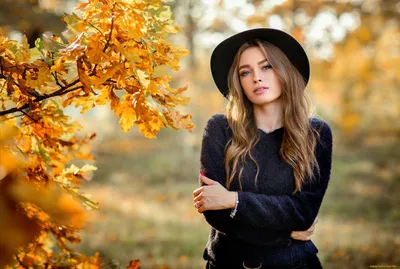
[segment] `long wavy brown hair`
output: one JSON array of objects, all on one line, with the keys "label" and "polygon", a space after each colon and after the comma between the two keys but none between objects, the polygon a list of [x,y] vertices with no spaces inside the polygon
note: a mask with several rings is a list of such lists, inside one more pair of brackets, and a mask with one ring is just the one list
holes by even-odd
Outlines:
[{"label": "long wavy brown hair", "polygon": [[251,149],[256,145],[260,138],[260,132],[256,125],[253,113],[253,104],[247,97],[244,92],[240,83],[238,68],[240,58],[243,51],[251,47],[259,47],[278,76],[282,91],[281,99],[283,112],[284,130],[283,141],[280,150],[280,154],[283,160],[293,168],[295,180],[295,189],[292,194],[301,191],[301,187],[307,178],[313,179],[313,171],[316,167],[319,174],[319,168],[314,151],[317,141],[318,131],[313,128],[309,119],[314,113],[310,97],[306,91],[305,81],[299,72],[292,64],[283,52],[275,46],[265,41],[259,40],[253,40],[243,44],[236,54],[228,75],[229,95],[225,113],[233,134],[225,148],[226,187],[229,189],[238,172],[239,185],[242,190],[242,181],[243,165],[247,156],[257,165],[257,173],[255,179],[255,185],[257,183],[259,171],[259,166],[251,153]]}]

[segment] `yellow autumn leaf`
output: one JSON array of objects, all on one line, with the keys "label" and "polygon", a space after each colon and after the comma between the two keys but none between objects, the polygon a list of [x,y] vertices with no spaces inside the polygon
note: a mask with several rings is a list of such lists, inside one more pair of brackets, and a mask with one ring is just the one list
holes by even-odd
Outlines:
[{"label": "yellow autumn leaf", "polygon": [[151,95],[155,95],[160,94],[160,92],[157,84],[152,81],[151,81],[148,86],[147,90],[149,91]]},{"label": "yellow autumn leaf", "polygon": [[181,58],[188,55],[189,54],[189,50],[182,47],[175,46],[171,46],[172,48],[172,52],[175,57],[180,58]]},{"label": "yellow autumn leaf", "polygon": [[23,39],[21,45],[18,52],[17,52],[16,56],[16,60],[19,62],[29,62],[30,58],[30,53],[28,41],[26,36],[24,34]]},{"label": "yellow autumn leaf", "polygon": [[179,26],[173,25],[166,25],[163,27],[166,32],[171,34],[175,34],[179,32],[180,30]]},{"label": "yellow autumn leaf", "polygon": [[63,170],[63,174],[75,174],[79,172],[80,168],[73,164],[70,164],[72,165],[68,168],[66,168]]},{"label": "yellow autumn leaf", "polygon": [[88,153],[85,153],[79,152],[75,155],[77,159],[84,160],[95,160],[95,158],[92,154]]},{"label": "yellow autumn leaf", "polygon": [[32,137],[27,135],[22,135],[17,141],[17,145],[21,151],[25,153],[25,154],[28,153],[32,150]]},{"label": "yellow autumn leaf", "polygon": [[44,189],[39,190],[27,183],[20,182],[12,187],[11,192],[12,196],[17,200],[31,203],[38,207],[45,212],[49,214],[49,216],[64,225],[73,225],[76,227],[82,227],[85,221],[85,214],[79,203],[66,193],[55,183],[51,183]]},{"label": "yellow autumn leaf", "polygon": [[108,86],[104,86],[100,88],[101,93],[97,96],[96,100],[96,104],[99,105],[104,105],[109,101],[109,95],[110,87]]},{"label": "yellow autumn leaf", "polygon": [[160,12],[158,17],[159,19],[164,21],[165,20],[170,20],[172,17],[172,13],[169,7],[168,6],[165,8],[168,8],[164,11]]},{"label": "yellow autumn leaf", "polygon": [[[85,21],[80,18],[77,14],[73,13],[74,14],[66,15],[62,18],[63,22],[67,24],[68,29],[74,33],[81,33],[85,31],[86,29],[86,25]],[[82,3],[79,4],[83,7]]]},{"label": "yellow autumn leaf", "polygon": [[83,91],[87,93],[87,94],[92,93],[94,93],[93,89],[91,87],[91,82],[92,82],[84,67],[84,65],[83,58],[81,57],[77,59],[77,69],[80,81],[81,82],[83,87]]},{"label": "yellow autumn leaf", "polygon": [[152,76],[153,78],[157,78],[165,75],[167,71],[167,66],[163,65],[159,65],[161,66],[156,66],[154,69],[153,75]]},{"label": "yellow autumn leaf", "polygon": [[77,35],[72,43],[71,43],[64,49],[59,50],[62,56],[63,55],[67,56],[66,59],[72,60],[81,55],[86,51],[86,46],[82,45],[83,39],[85,35],[85,32],[81,32],[78,36]]},{"label": "yellow autumn leaf", "polygon": [[109,60],[109,56],[103,52],[103,49],[105,44],[103,44],[103,36],[99,33],[94,34],[96,35],[91,36],[91,41],[87,46],[87,53],[85,54],[88,58],[88,59],[91,63],[98,64]]},{"label": "yellow autumn leaf", "polygon": [[74,99],[75,107],[81,107],[81,109],[80,113],[82,114],[87,112],[92,108],[95,106],[96,100],[94,96],[93,95],[90,95],[86,96],[80,97],[75,100]]},{"label": "yellow autumn leaf", "polygon": [[108,91],[109,95],[109,99],[111,100],[110,105],[111,108],[118,116],[122,114],[121,113],[120,100],[119,98],[112,89]]},{"label": "yellow autumn leaf", "polygon": [[51,66],[50,72],[67,73],[68,71],[66,67],[66,65],[64,59],[60,58],[56,60],[54,65]]},{"label": "yellow autumn leaf", "polygon": [[132,104],[136,114],[138,118],[142,117],[146,112],[147,111],[146,100],[144,95],[140,93],[137,94],[132,96],[133,99]]},{"label": "yellow autumn leaf", "polygon": [[135,111],[132,105],[131,98],[128,96],[124,96],[124,100],[121,103],[121,110],[120,121],[119,121],[121,128],[124,132],[128,132],[133,126],[135,121],[137,118]]},{"label": "yellow autumn leaf", "polygon": [[26,74],[26,86],[31,87],[29,88],[40,90],[41,87],[47,85],[51,80],[51,76],[50,69],[47,63],[42,60],[37,60],[32,63],[33,68],[31,68],[27,69]]},{"label": "yellow autumn leaf", "polygon": [[113,65],[113,66],[102,71],[97,72],[96,75],[90,78],[89,77],[89,81],[96,89],[108,79],[113,77],[115,73],[116,73],[125,67],[124,66],[123,64],[116,64],[118,65]]},{"label": "yellow autumn leaf", "polygon": [[97,170],[97,167],[92,165],[86,164],[81,168],[80,167],[80,171],[84,172],[88,172]]},{"label": "yellow autumn leaf", "polygon": [[144,86],[142,87],[147,88],[150,82],[148,78],[148,75],[146,74],[147,73],[141,70],[139,68],[136,72],[138,76],[140,83]]}]

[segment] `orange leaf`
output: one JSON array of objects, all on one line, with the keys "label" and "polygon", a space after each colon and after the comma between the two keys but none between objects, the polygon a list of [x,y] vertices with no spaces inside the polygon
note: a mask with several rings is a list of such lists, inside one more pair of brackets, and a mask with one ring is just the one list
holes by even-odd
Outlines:
[{"label": "orange leaf", "polygon": [[91,80],[89,76],[87,74],[85,69],[84,68],[83,64],[84,62],[82,57],[81,57],[77,59],[77,66],[79,78],[83,86],[83,91],[87,93],[88,94],[89,92],[94,93],[94,92],[90,85],[91,84]]},{"label": "orange leaf", "polygon": [[127,269],[140,269],[140,260],[136,259],[138,260],[132,260],[130,261],[128,267],[127,265]]}]

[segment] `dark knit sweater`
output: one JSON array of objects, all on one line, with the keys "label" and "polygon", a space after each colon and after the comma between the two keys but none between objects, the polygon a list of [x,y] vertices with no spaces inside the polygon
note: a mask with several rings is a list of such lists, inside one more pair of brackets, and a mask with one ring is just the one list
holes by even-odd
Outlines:
[{"label": "dark knit sweater", "polygon": [[[315,150],[320,170],[320,174],[314,169],[316,177],[313,181],[307,180],[302,187],[302,191],[292,195],[295,186],[293,170],[280,156],[279,152],[283,139],[284,127],[280,128],[268,133],[259,129],[260,139],[252,152],[259,166],[259,172],[257,188],[254,181],[257,170],[256,165],[248,158],[245,162],[242,178],[243,189],[241,192],[237,179],[231,184],[230,191],[238,191],[239,202],[237,212],[234,218],[229,217],[231,209],[223,210],[212,210],[203,212],[205,219],[211,226],[208,242],[204,254],[204,259],[212,261],[217,264],[241,263],[244,259],[249,267],[253,261],[256,267],[260,262],[267,266],[276,266],[280,268],[294,265],[303,259],[307,254],[315,254],[319,251],[311,241],[302,241],[291,239],[291,231],[303,231],[309,228],[317,216],[330,178],[332,154],[332,134],[329,125],[325,122],[316,118],[311,118],[310,122],[320,133],[319,141]],[[219,182],[225,187],[224,151],[225,145],[232,136],[232,132],[224,115],[216,114],[208,122],[203,135],[201,154],[201,171],[208,177]]]}]

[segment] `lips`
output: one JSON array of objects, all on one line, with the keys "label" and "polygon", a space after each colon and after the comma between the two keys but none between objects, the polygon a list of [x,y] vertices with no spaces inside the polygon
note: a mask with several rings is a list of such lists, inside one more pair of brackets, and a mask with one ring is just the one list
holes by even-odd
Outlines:
[{"label": "lips", "polygon": [[270,87],[266,87],[262,86],[260,87],[256,87],[258,88],[254,89],[253,93],[259,94],[262,93],[266,92],[269,88]]}]

